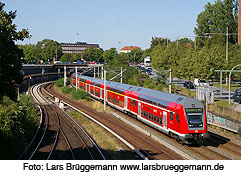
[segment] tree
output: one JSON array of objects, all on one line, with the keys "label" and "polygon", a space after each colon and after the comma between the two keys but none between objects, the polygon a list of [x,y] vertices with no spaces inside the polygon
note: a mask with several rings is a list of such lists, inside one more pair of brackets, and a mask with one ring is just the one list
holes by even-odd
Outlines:
[{"label": "tree", "polygon": [[135,49],[131,50],[132,51],[127,54],[129,59],[129,62],[139,63],[143,61],[143,51],[142,50],[138,48],[139,49]]},{"label": "tree", "polygon": [[41,41],[39,41],[37,42],[36,47],[36,55],[39,60],[42,59],[48,61],[46,60],[52,61],[55,56],[56,59],[56,48],[57,50],[57,58],[58,60],[61,56],[62,52],[60,44],[56,41],[49,39],[45,39]]},{"label": "tree", "polygon": [[88,61],[103,62],[103,49],[93,48],[91,47],[87,49],[83,52],[83,56],[84,60]]},{"label": "tree", "polygon": [[23,40],[30,37],[28,30],[24,29],[20,30],[22,31],[16,31],[17,27],[13,22],[16,16],[16,11],[11,11],[8,13],[2,9],[6,5],[0,2],[0,82],[0,101],[5,94],[13,99],[16,99],[16,85],[21,83],[23,79],[23,75],[21,73],[22,66],[23,60],[23,51],[16,46],[18,45],[15,45],[15,41],[19,40]]},{"label": "tree", "polygon": [[36,53],[36,49],[35,45],[29,44],[27,45],[18,45],[18,49],[19,48],[23,50],[24,60],[26,63],[29,62],[34,62],[32,61],[37,60]]},{"label": "tree", "polygon": [[170,40],[166,38],[152,37],[151,46],[151,48],[156,47],[154,46],[161,45],[162,46],[163,45],[167,46],[167,42],[170,43]]},{"label": "tree", "polygon": [[116,50],[116,48],[110,48],[110,49],[105,51],[103,54],[103,58],[105,63],[108,63],[112,61],[116,58],[118,54]]},{"label": "tree", "polygon": [[[204,10],[198,15],[197,22],[197,27],[195,27],[194,31],[196,35],[200,36],[204,36],[208,33],[222,33],[220,34],[210,34],[211,38],[221,43],[225,43],[226,41],[226,37],[225,35],[227,30],[227,26],[229,29],[229,33],[237,33],[238,29],[238,25],[237,4],[237,0],[225,0],[222,2],[221,0],[217,0],[214,4],[208,3],[205,5]],[[232,34],[229,38],[229,42],[234,43],[238,42],[237,41],[237,36],[233,35]],[[206,38],[198,38],[197,40],[203,45]]]},{"label": "tree", "polygon": [[73,62],[73,56],[70,54],[66,53],[62,55],[60,61],[63,62]]}]

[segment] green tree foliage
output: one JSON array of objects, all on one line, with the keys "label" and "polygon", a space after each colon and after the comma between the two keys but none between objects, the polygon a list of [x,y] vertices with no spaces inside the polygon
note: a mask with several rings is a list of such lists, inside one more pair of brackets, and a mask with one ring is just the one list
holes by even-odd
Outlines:
[{"label": "green tree foliage", "polygon": [[16,16],[16,11],[11,11],[8,13],[2,8],[4,8],[4,4],[0,2],[0,82],[0,100],[5,94],[13,99],[16,97],[16,93],[15,89],[16,85],[21,83],[23,78],[23,76],[21,73],[23,58],[22,60],[23,54],[22,50],[18,48],[15,44],[15,41],[19,40],[23,40],[26,38],[30,37],[29,34],[28,30],[24,29],[20,30],[22,31],[17,31],[17,27],[13,22]]},{"label": "green tree foliage", "polygon": [[37,42],[36,47],[36,58],[43,60],[52,62],[54,57],[56,58],[56,49],[57,51],[57,59],[58,61],[62,54],[62,52],[60,44],[56,41],[49,39],[43,39],[45,40],[39,41]]},{"label": "green tree foliage", "polygon": [[1,145],[0,150],[0,159],[17,159],[24,150],[32,138],[36,130],[38,123],[37,115],[35,110],[32,104],[32,100],[29,96],[25,95],[20,95],[20,101],[18,102],[11,101],[9,97],[4,96],[0,104],[0,141]]},{"label": "green tree foliage", "polygon": [[[197,26],[194,30],[195,34],[199,36],[205,36],[207,32],[208,33],[222,33],[220,34],[210,34],[210,35],[214,40],[219,42],[220,43],[225,43],[226,39],[225,35],[228,27],[229,33],[237,33],[238,29],[238,1],[236,0],[228,0],[220,1],[222,0],[217,0],[214,4],[208,3],[205,6],[203,11],[198,15],[197,20]],[[229,36],[229,40],[232,44],[237,42],[237,36],[233,35]],[[203,45],[206,38],[198,38],[197,40]]]},{"label": "green tree foliage", "polygon": [[151,44],[151,48],[153,48],[159,45],[164,46],[164,45],[167,46],[167,43],[170,43],[170,40],[166,38],[154,37],[152,37]]},{"label": "green tree foliage", "polygon": [[17,45],[18,47],[19,48],[23,50],[23,54],[24,60],[25,62],[29,62],[31,63],[35,61],[37,61],[36,52],[36,50],[35,45],[29,44],[25,45]]},{"label": "green tree foliage", "polygon": [[63,62],[73,62],[74,60],[73,61],[73,56],[70,54],[66,53],[62,55],[60,61]]},{"label": "green tree foliage", "polygon": [[90,48],[86,49],[83,53],[83,59],[87,61],[103,62],[103,49],[93,48]]},{"label": "green tree foliage", "polygon": [[143,51],[142,50],[138,48],[139,49],[133,49],[132,51],[127,54],[127,55],[129,59],[129,63],[134,62],[134,63],[138,63],[142,62],[144,58],[143,57]]},{"label": "green tree foliage", "polygon": [[108,63],[114,60],[118,55],[117,50],[116,52],[116,48],[111,48],[108,50],[104,51],[103,56],[104,62],[107,63]]}]

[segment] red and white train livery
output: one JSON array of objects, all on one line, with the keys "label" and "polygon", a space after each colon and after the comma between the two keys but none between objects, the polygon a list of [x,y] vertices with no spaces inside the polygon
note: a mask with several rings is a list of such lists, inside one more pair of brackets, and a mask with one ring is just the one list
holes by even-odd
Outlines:
[{"label": "red and white train livery", "polygon": [[[195,99],[168,93],[131,85],[118,83],[119,82],[106,81],[106,87],[107,93],[106,102],[110,105],[126,113],[130,113],[136,117],[139,120],[149,125],[154,128],[171,136],[182,143],[186,143],[188,144],[194,141],[202,141],[208,137],[207,130],[207,124],[206,115],[205,109],[202,103]],[[93,97],[100,100],[104,100],[104,81],[101,79],[97,79],[77,74],[77,88],[81,88],[87,92]],[[76,88],[76,75],[75,73],[71,75],[71,85]]]}]

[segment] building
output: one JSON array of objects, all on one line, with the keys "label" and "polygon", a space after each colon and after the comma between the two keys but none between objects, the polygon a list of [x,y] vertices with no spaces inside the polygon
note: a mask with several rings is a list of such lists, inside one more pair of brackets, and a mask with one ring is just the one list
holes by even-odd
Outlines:
[{"label": "building", "polygon": [[128,53],[135,49],[142,49],[140,47],[136,46],[127,46],[123,47],[121,50],[120,48],[120,53]]},{"label": "building", "polygon": [[99,48],[99,44],[88,44],[85,42],[78,42],[74,43],[60,43],[61,49],[62,49],[62,53],[78,54],[83,53],[83,51],[84,51],[89,48],[91,47],[94,48]]}]

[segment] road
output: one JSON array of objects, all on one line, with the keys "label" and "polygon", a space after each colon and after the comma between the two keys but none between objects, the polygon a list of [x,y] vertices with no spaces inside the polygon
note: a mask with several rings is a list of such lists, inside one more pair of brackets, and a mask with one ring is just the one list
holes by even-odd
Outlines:
[{"label": "road", "polygon": [[[220,99],[228,101],[229,99],[229,91],[226,89],[222,89],[222,93],[220,96],[220,88],[214,86],[210,86],[212,89],[214,93],[214,97],[218,99]],[[176,77],[175,76],[172,80],[172,83],[177,86],[184,88],[186,88],[183,85],[184,82],[188,80],[183,80]],[[241,104],[238,103],[233,101],[232,97],[234,93],[232,90],[230,93],[231,98],[231,102],[234,104],[232,109],[236,111],[241,112]],[[153,69],[152,70],[152,74],[148,76],[150,76],[150,78],[154,79],[158,77],[157,72],[157,70]],[[189,90],[193,91],[196,91],[196,88],[192,89]],[[167,82],[169,82],[169,76],[167,79]]]}]

